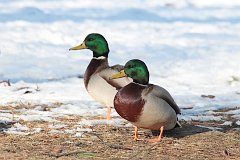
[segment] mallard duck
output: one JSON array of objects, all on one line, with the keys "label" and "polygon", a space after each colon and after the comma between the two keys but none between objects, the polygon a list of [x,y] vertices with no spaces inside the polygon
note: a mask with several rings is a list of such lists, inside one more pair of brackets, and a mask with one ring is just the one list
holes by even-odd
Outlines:
[{"label": "mallard duck", "polygon": [[70,50],[74,50],[89,49],[94,52],[93,53],[93,57],[90,62],[85,72],[84,77],[84,81],[85,87],[90,95],[97,101],[107,106],[107,117],[108,121],[111,117],[110,115],[111,111],[111,107],[113,107],[113,101],[118,89],[119,89],[131,82],[132,81],[128,78],[120,79],[113,81],[109,80],[109,76],[116,73],[122,69],[123,69],[123,66],[119,65],[112,66],[110,67],[108,63],[108,59],[109,49],[108,44],[105,38],[100,34],[96,33],[94,33],[87,35],[87,36],[83,42],[83,43],[75,47],[68,49]]},{"label": "mallard duck", "polygon": [[125,64],[124,69],[118,73],[111,76],[110,79],[116,79],[124,77],[132,77],[133,81],[118,91],[114,99],[114,107],[118,114],[123,118],[131,122],[135,126],[135,130],[134,139],[139,141],[138,134],[138,128],[142,128],[154,130],[160,130],[160,134],[158,138],[149,141],[155,142],[159,142],[161,139],[164,130],[168,130],[172,129],[176,126],[180,126],[180,125],[177,119],[177,114],[180,114],[180,110],[179,108],[168,91],[161,87],[153,84],[149,84],[149,72],[147,67],[143,61],[136,59],[134,59],[129,61]]}]

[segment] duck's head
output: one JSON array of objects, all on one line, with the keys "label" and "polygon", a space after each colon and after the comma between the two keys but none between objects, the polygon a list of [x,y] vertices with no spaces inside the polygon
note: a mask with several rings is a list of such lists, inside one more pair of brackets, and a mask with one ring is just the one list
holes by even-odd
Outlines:
[{"label": "duck's head", "polygon": [[146,65],[143,61],[137,59],[133,59],[133,60],[128,61],[125,65],[123,70],[109,78],[111,79],[115,79],[125,77],[131,77],[133,80],[133,82],[145,85],[148,84],[149,80],[149,73],[148,69]]},{"label": "duck's head", "polygon": [[106,40],[101,34],[96,33],[92,33],[88,35],[83,42],[83,43],[77,46],[71,48],[68,50],[73,50],[90,49],[92,52],[93,50],[93,57],[102,57],[100,56],[108,57],[109,50],[107,41]]}]

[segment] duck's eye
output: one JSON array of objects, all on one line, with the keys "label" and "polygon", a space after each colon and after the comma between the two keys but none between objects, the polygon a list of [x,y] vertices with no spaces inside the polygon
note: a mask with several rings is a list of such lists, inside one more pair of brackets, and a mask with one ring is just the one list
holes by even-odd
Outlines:
[{"label": "duck's eye", "polygon": [[88,41],[93,41],[94,39],[93,38],[89,38]]},{"label": "duck's eye", "polygon": [[132,65],[128,65],[127,68],[129,68],[129,69],[134,67]]},{"label": "duck's eye", "polygon": [[129,65],[129,68],[135,68],[137,66],[133,64],[134,65]]}]

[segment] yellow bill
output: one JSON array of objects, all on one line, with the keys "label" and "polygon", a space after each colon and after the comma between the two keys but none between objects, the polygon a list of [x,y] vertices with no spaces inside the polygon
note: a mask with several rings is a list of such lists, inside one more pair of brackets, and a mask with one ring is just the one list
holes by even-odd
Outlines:
[{"label": "yellow bill", "polygon": [[115,79],[122,78],[123,77],[127,77],[127,75],[126,75],[124,70],[122,70],[118,73],[113,75],[109,78],[110,80]]},{"label": "yellow bill", "polygon": [[70,48],[69,51],[72,50],[76,50],[87,49],[87,45],[86,47],[85,42],[83,42],[83,43],[77,46]]}]

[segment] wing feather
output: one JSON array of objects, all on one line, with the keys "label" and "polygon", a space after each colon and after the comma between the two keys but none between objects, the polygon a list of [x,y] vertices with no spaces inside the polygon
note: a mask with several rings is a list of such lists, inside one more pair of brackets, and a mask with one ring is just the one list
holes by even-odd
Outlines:
[{"label": "wing feather", "polygon": [[167,90],[161,87],[156,85],[152,85],[151,92],[156,96],[164,100],[165,101],[175,110],[176,114],[181,114],[180,108],[178,106],[170,94]]}]

